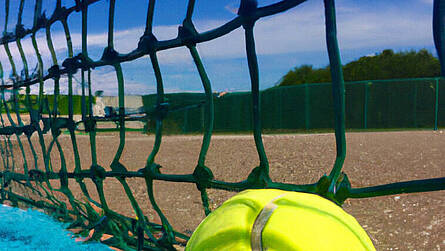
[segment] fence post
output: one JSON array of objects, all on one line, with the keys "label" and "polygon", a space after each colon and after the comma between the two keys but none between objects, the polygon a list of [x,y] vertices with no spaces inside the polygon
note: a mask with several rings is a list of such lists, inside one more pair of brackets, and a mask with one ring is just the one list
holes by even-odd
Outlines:
[{"label": "fence post", "polygon": [[363,110],[364,116],[364,129],[367,129],[368,117],[368,105],[369,89],[369,85],[373,83],[371,82],[367,82],[369,83],[365,83],[364,106],[364,112]]},{"label": "fence post", "polygon": [[439,78],[435,78],[435,117],[434,126],[434,130],[438,130],[438,118],[439,94]]},{"label": "fence post", "polygon": [[188,110],[190,109],[185,109],[184,113],[183,128],[182,127],[183,133],[187,133],[188,127]]},{"label": "fence post", "polygon": [[279,107],[277,113],[278,114],[279,114],[278,118],[279,122],[279,129],[283,129],[283,114],[284,116],[283,107],[283,91],[281,88],[278,92],[279,99]]},{"label": "fence post", "polygon": [[309,130],[310,128],[310,101],[309,103],[310,98],[310,94],[309,85],[307,84],[305,84],[305,118],[305,126],[306,130]]},{"label": "fence post", "polygon": [[417,93],[418,91],[417,84],[418,83],[414,82],[413,100],[413,123],[415,128],[419,127],[417,125]]},{"label": "fence post", "polygon": [[204,106],[200,106],[201,116],[201,130],[205,130],[205,108]]}]

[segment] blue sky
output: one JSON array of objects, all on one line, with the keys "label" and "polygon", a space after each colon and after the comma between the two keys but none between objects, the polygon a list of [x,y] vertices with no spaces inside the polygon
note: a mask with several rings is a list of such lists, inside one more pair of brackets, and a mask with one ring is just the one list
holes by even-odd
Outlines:
[{"label": "blue sky", "polygon": [[[390,48],[399,51],[425,48],[434,53],[431,23],[432,17],[432,0],[366,0],[336,0],[339,44],[343,63]],[[328,65],[324,31],[323,0],[309,0],[299,6],[286,12],[259,20],[255,27],[255,35],[260,71],[260,89],[272,87],[286,72],[298,65],[309,64],[319,67]],[[243,91],[251,89],[244,46],[243,30],[240,28],[220,38],[197,45],[212,85],[214,91]],[[202,86],[195,66],[186,48],[177,48],[158,53],[167,92],[190,91],[202,91]],[[144,28],[148,0],[116,0],[115,47],[119,52],[126,53],[135,48]],[[215,28],[236,17],[239,0],[225,0],[211,1],[197,0],[194,16],[195,27],[200,32]],[[185,15],[187,0],[158,0],[155,7],[154,32],[159,40],[176,38],[177,30]],[[126,89],[126,94],[146,94],[155,92],[155,82],[149,58],[145,57],[123,64]],[[106,45],[107,37],[108,1],[101,1],[90,6],[88,32],[89,54],[94,59],[98,59]],[[94,90],[104,90],[106,95],[115,95],[117,91],[116,77],[112,67],[102,67],[94,70],[92,76]],[[66,43],[61,25],[57,24],[52,27],[52,35],[60,63],[66,58]],[[68,18],[76,54],[80,52],[81,38],[80,13],[75,13]],[[39,48],[45,57],[45,69],[49,68],[51,64],[45,38],[45,31],[37,33]],[[34,67],[37,61],[29,38],[22,40],[30,68]],[[23,22],[28,28],[32,25],[34,1],[26,0]],[[14,28],[17,18],[18,0],[11,0],[11,13],[9,31]],[[4,50],[0,46],[0,59],[7,74],[11,69]],[[55,0],[43,0],[47,16],[54,10]],[[20,57],[15,45],[11,45],[16,64],[20,66]],[[262,6],[277,2],[272,0],[260,0],[258,5]],[[0,27],[4,27],[4,7],[0,11]],[[49,80],[45,90],[50,93],[53,84]],[[75,0],[62,1],[67,6],[72,6]],[[0,6],[4,6],[4,0],[0,0]],[[65,84],[61,90],[66,92]]]}]

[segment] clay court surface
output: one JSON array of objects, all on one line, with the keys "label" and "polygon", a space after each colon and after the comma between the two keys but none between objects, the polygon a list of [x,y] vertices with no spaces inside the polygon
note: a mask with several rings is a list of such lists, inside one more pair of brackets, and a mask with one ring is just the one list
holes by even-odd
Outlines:
[{"label": "clay court surface", "polygon": [[[349,177],[353,187],[360,187],[416,179],[440,177],[445,176],[445,131],[404,131],[402,132],[367,132],[347,134],[347,157],[344,170]],[[445,191],[410,194],[364,199],[350,199],[345,202],[344,209],[355,217],[368,233],[378,250],[445,250]],[[324,173],[328,173],[334,162],[335,154],[334,133],[318,134],[263,135],[263,139],[270,163],[271,176],[274,181],[299,184],[316,182]],[[246,178],[250,171],[259,163],[252,135],[214,135],[205,164],[213,170],[216,179],[227,181],[239,181]],[[157,202],[176,230],[190,234],[204,217],[199,193],[194,184],[162,182],[158,181],[155,184],[155,194]],[[162,166],[161,172],[172,174],[191,174],[196,165],[203,136],[164,136],[156,162]],[[127,133],[125,148],[121,161],[129,170],[137,170],[143,168],[154,143],[154,135],[147,136],[137,132]],[[111,209],[129,216],[135,216],[120,183],[112,179],[106,179],[105,184],[106,198]],[[99,163],[108,170],[119,143],[119,135],[115,133],[102,133],[97,136],[97,148]],[[127,179],[144,213],[153,221],[160,222],[149,202],[144,180],[140,178]],[[78,135],[77,140],[81,152],[82,168],[88,169],[91,161],[88,135]],[[59,137],[70,171],[74,166],[70,136],[63,134]],[[216,208],[234,193],[213,190],[209,190],[211,207]],[[78,198],[82,198],[79,187],[71,180],[70,187]],[[54,169],[58,169],[58,152],[54,149],[52,156]],[[93,183],[87,180],[86,182],[92,195],[97,196]],[[34,145],[38,149],[37,136],[33,135]],[[25,151],[30,152],[24,137]],[[18,148],[14,152],[18,157],[20,153]],[[27,154],[32,167],[31,155]]]}]

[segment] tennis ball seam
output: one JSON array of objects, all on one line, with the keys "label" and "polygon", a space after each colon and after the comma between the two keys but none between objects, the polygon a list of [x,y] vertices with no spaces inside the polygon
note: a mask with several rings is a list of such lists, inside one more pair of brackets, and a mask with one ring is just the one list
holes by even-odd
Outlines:
[{"label": "tennis ball seam", "polygon": [[[291,209],[293,208],[304,211],[300,212],[298,218],[305,214],[307,209],[313,216],[320,215],[329,218],[333,226],[337,225],[343,227],[351,240],[354,239],[358,241],[355,245],[361,246],[365,250],[375,250],[372,243],[365,231],[356,229],[357,220],[343,210],[337,205],[323,197],[315,194],[307,193],[298,193],[271,189],[266,191],[251,191],[240,194],[223,203],[221,210],[225,207],[224,211],[219,211],[219,214],[215,214],[217,210],[210,215],[207,219],[207,229],[204,223],[198,227],[188,244],[186,249],[190,250],[193,245],[195,251],[199,246],[200,250],[211,249],[217,246],[219,250],[224,247],[229,247],[228,242],[233,240],[232,248],[236,246],[245,250],[261,251],[264,249],[269,248],[284,241],[291,241],[292,237],[282,233],[280,224],[287,224],[287,219],[292,213]],[[285,247],[289,250],[292,247],[300,247],[299,241]],[[233,233],[234,230],[240,230],[244,237],[240,239],[235,237],[240,234]],[[227,227],[224,224],[226,218],[235,226]],[[215,229],[216,224],[223,224],[225,229]],[[290,226],[295,226],[299,220],[294,219]],[[203,234],[203,238],[196,237],[198,233]],[[235,219],[239,213],[240,218],[239,222]],[[225,237],[220,234],[229,234]],[[331,231],[325,233],[330,235]],[[191,244],[196,242],[196,246]],[[280,248],[285,248],[279,244]],[[232,211],[232,215],[228,214]],[[217,220],[220,216],[221,220]],[[324,221],[320,217],[319,220]]]},{"label": "tennis ball seam", "polygon": [[284,193],[277,196],[268,202],[262,209],[257,216],[252,226],[251,235],[251,247],[252,251],[261,251],[263,250],[262,245],[262,236],[263,230],[273,213],[278,206],[274,202],[279,199],[286,195],[286,193]]},{"label": "tennis ball seam", "polygon": [[[267,224],[273,213],[279,206],[275,203],[284,197],[290,193],[286,192],[277,196],[268,202],[261,210],[257,216],[253,224],[251,232],[251,245],[252,251],[263,251],[262,242],[262,237],[263,231]],[[361,235],[357,233],[354,229],[350,227],[348,223],[336,215],[332,213],[310,205],[299,204],[293,206],[296,206],[310,210],[314,213],[329,217],[340,223],[344,227],[345,227],[365,246],[367,246]],[[315,195],[323,199],[325,198]],[[354,218],[353,221],[357,222]],[[346,216],[350,216],[348,213]],[[336,203],[330,202],[334,204]]]}]

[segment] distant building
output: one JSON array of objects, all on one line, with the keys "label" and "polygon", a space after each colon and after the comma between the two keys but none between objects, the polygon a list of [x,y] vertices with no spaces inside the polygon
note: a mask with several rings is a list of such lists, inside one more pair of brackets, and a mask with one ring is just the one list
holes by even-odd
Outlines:
[{"label": "distant building", "polygon": [[21,95],[25,95],[26,93],[26,89],[25,88],[21,88],[18,90],[18,94]]}]

